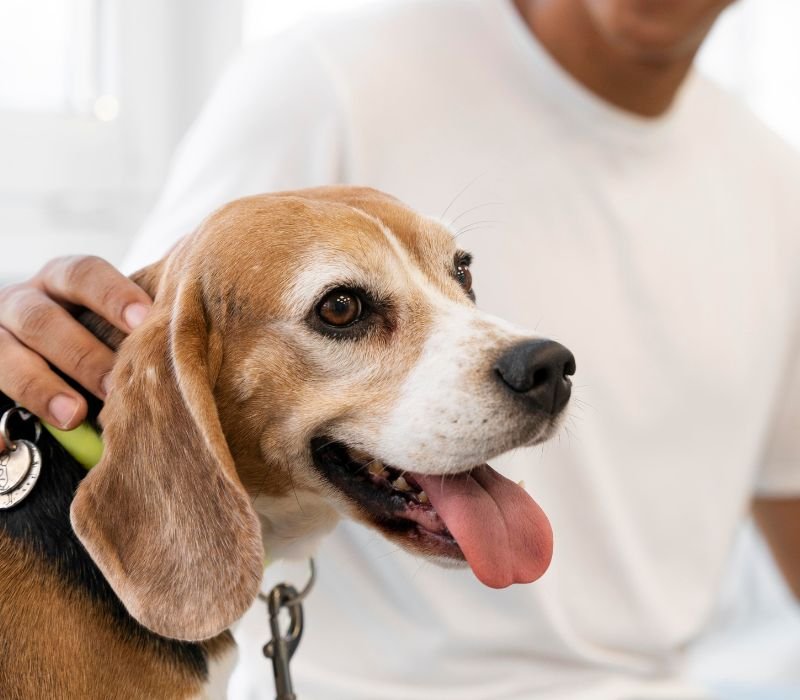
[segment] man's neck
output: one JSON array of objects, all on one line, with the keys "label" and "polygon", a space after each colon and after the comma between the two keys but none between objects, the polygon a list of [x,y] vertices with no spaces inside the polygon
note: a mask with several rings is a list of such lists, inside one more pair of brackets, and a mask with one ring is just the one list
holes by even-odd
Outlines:
[{"label": "man's neck", "polygon": [[514,0],[517,10],[533,34],[558,63],[579,82],[606,101],[626,111],[646,117],[658,117],[668,110],[687,75],[699,46],[672,59],[650,60],[639,59],[620,48],[612,45],[599,31],[581,0]]}]

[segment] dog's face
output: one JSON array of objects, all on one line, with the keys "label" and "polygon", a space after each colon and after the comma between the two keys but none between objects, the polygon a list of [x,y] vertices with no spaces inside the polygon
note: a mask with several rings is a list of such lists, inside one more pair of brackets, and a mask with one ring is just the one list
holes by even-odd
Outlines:
[{"label": "dog's face", "polygon": [[156,293],[156,305],[146,324],[123,344],[114,377],[114,390],[103,413],[106,449],[103,461],[83,482],[73,506],[74,528],[130,612],[146,626],[168,636],[195,640],[218,632],[240,616],[257,592],[263,545],[269,557],[301,555],[343,515],[363,521],[408,550],[450,563],[468,562],[481,580],[495,588],[538,578],[549,563],[553,542],[546,518],[524,490],[493,471],[484,461],[514,447],[540,442],[554,433],[568,398],[574,361],[566,348],[519,331],[475,308],[468,257],[444,227],[415,213],[388,196],[365,189],[325,188],[297,193],[248,198],[221,208],[145,277]]}]

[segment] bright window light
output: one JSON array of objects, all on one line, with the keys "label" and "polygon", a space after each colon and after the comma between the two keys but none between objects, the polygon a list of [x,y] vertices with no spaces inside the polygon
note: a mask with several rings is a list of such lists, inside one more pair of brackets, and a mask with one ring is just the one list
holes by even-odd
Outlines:
[{"label": "bright window light", "polygon": [[740,0],[728,9],[715,28],[701,54],[699,62],[702,70],[745,101],[767,124],[791,143],[800,149],[800,44],[797,40],[797,29],[800,25],[800,3],[795,0]]},{"label": "bright window light", "polygon": [[244,0],[243,7],[243,42],[246,44],[264,37],[276,34],[309,17],[321,14],[329,14],[363,5],[378,2],[382,0],[291,0]]},{"label": "bright window light", "polygon": [[[104,33],[112,0],[2,0],[0,6],[0,110],[20,112],[71,113],[94,113],[97,97],[108,94],[109,62],[100,59],[108,40]],[[110,114],[107,102],[104,114]]]}]

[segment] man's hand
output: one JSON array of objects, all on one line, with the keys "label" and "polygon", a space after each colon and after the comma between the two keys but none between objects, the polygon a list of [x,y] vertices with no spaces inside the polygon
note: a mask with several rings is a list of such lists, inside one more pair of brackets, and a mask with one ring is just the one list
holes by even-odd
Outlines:
[{"label": "man's hand", "polygon": [[[152,303],[147,293],[102,259],[90,256],[56,258],[27,282],[0,288],[0,391],[47,422],[63,429],[71,429],[83,422],[87,409],[86,401],[50,369],[49,362],[101,399],[109,392],[108,378],[114,359],[114,353],[73,318],[68,309],[80,306],[90,309],[127,334],[142,323]],[[0,437],[0,451],[6,447]]]}]

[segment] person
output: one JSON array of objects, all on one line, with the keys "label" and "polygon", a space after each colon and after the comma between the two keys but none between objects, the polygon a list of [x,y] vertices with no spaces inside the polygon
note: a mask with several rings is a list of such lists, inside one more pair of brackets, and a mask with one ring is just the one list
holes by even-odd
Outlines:
[{"label": "person", "polygon": [[[222,202],[245,194],[338,182],[369,184],[449,223],[472,253],[479,306],[567,343],[579,359],[572,419],[560,438],[538,450],[520,450],[494,465],[525,484],[552,519],[556,552],[549,572],[538,583],[497,591],[484,588],[465,571],[443,570],[400,553],[360,526],[345,522],[320,546],[318,584],[307,602],[307,632],[292,665],[300,697],[307,700],[609,698],[704,697],[683,672],[683,653],[710,619],[731,545],[751,503],[789,582],[800,596],[800,476],[800,247],[799,158],[739,104],[691,68],[698,48],[729,0],[679,0],[669,3],[620,0],[438,0],[381,5],[308,25],[246,52],[230,69],[182,145],[163,195],[130,254],[129,267],[153,262]],[[74,304],[91,307],[127,332],[144,320],[150,299],[102,260],[81,258],[51,262],[33,280],[0,292],[0,389],[46,419],[71,428],[85,416],[85,403],[46,367],[49,361],[102,398],[114,357],[77,328],[67,312]],[[242,623],[243,664],[233,677],[231,697],[271,697],[268,665],[256,660],[264,640],[263,609]]]}]

